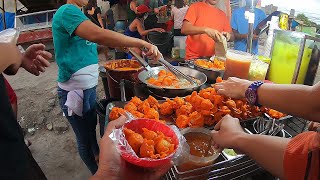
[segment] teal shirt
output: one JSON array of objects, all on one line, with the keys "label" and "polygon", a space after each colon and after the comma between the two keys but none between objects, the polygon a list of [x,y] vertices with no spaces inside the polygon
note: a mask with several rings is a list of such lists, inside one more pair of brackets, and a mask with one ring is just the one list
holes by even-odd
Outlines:
[{"label": "teal shirt", "polygon": [[71,4],[67,4],[60,7],[55,14],[53,18],[52,26],[52,30],[56,61],[59,68],[58,71],[58,82],[65,82],[69,80],[72,74],[85,67],[93,64],[97,64],[98,60],[97,45],[74,34],[74,32],[79,25],[84,21],[88,20],[88,19],[79,8]]}]

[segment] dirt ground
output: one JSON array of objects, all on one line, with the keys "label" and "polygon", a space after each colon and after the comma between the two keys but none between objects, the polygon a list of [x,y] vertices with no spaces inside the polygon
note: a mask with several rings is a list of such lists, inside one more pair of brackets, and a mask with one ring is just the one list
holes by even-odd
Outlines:
[{"label": "dirt ground", "polygon": [[[6,77],[16,92],[18,99],[18,120],[20,124],[26,132],[26,136],[32,143],[30,149],[34,157],[46,175],[49,180],[81,180],[88,179],[90,172],[80,158],[78,152],[74,133],[67,121],[62,115],[58,102],[56,90],[57,85],[56,80],[58,67],[56,63],[52,62],[50,67],[43,74],[38,77],[31,75],[23,69],[20,69],[17,75]],[[97,91],[99,99],[104,96],[103,86],[100,77]],[[105,59],[101,54],[99,64],[105,63]]]}]

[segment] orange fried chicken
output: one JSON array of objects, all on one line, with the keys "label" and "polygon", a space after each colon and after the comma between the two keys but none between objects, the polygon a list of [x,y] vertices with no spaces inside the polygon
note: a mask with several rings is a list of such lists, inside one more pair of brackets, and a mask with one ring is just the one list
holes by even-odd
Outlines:
[{"label": "orange fried chicken", "polygon": [[110,121],[115,120],[117,119],[125,113],[125,110],[121,108],[115,107],[113,107],[109,115],[109,119]]},{"label": "orange fried chicken", "polygon": [[190,120],[188,116],[184,115],[181,115],[177,117],[176,122],[177,127],[181,128],[185,128],[188,127],[188,126],[190,122]]},{"label": "orange fried chicken", "polygon": [[169,102],[165,102],[162,104],[160,104],[160,114],[165,116],[173,114],[174,110],[172,106]]},{"label": "orange fried chicken", "polygon": [[143,142],[143,137],[139,134],[129,129],[125,128],[123,130],[126,138],[129,144],[135,152],[138,155],[140,151],[140,148]]}]

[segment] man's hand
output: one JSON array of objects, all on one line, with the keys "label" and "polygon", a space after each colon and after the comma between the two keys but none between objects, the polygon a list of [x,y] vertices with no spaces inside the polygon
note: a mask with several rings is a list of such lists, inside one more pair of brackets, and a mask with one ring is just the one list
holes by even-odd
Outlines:
[{"label": "man's hand", "polygon": [[246,134],[243,130],[238,119],[236,118],[231,117],[230,115],[225,115],[221,120],[214,128],[215,129],[211,132],[214,144],[214,147],[217,149],[232,148],[237,149],[236,145],[237,140],[241,135],[245,135]]},{"label": "man's hand", "polygon": [[220,42],[222,42],[222,37],[223,35],[218,31],[214,29],[210,28],[206,28],[205,31],[205,33],[215,41]]},{"label": "man's hand", "polygon": [[227,32],[222,32],[222,35],[226,37],[226,41],[229,41],[231,37],[231,34]]},{"label": "man's hand", "polygon": [[32,74],[36,75],[36,76],[40,75],[40,72],[45,72],[45,68],[48,67],[49,67],[50,63],[47,60],[52,58],[52,54],[46,51],[45,50],[45,45],[41,44],[34,44],[30,46],[29,46],[23,55],[21,67],[22,67],[26,70]]},{"label": "man's hand", "polygon": [[223,81],[224,82],[214,84],[213,86],[217,92],[217,93],[233,98],[240,99],[245,97],[245,93],[248,88],[252,83],[251,81],[246,80],[233,77],[231,77],[227,79],[229,80]]},{"label": "man's hand", "polygon": [[144,49],[145,47],[148,51],[144,54],[148,57],[156,61],[158,61],[162,55],[158,49],[157,46],[151,44],[146,42],[144,46]]},{"label": "man's hand", "polygon": [[113,180],[128,179],[132,178],[135,179],[144,180],[155,179],[153,180],[159,179],[170,169],[172,165],[168,164],[167,166],[159,167],[159,169],[150,170],[146,170],[135,166],[129,163],[122,159],[119,153],[116,148],[116,145],[109,137],[110,134],[114,129],[122,127],[126,121],[126,117],[122,116],[118,119],[110,122],[107,127],[105,134],[100,142],[99,166],[98,170],[94,176],[89,179],[94,180],[103,180],[108,179]]}]

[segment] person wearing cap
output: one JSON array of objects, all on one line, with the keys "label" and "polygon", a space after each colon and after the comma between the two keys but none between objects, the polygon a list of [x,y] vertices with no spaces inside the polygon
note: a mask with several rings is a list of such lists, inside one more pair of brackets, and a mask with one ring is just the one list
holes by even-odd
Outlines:
[{"label": "person wearing cap", "polygon": [[[124,34],[128,36],[136,38],[141,39],[145,36],[150,32],[154,31],[161,32],[165,32],[165,30],[161,28],[155,28],[147,30],[145,30],[144,25],[144,21],[147,17],[150,10],[146,5],[139,5],[136,10],[137,14],[135,15],[137,15],[133,22],[131,23],[125,31]],[[134,48],[137,53],[140,54],[141,52],[138,48]],[[127,58],[130,59],[133,57],[129,54],[127,54]]]},{"label": "person wearing cap", "polygon": [[189,60],[204,57],[210,57],[215,55],[215,42],[222,42],[224,35],[227,41],[231,41],[234,39],[231,27],[228,19],[225,13],[221,10],[216,7],[218,0],[206,0],[204,1],[195,3],[190,6],[184,19],[181,31],[182,34],[188,35],[186,42],[186,59]]},{"label": "person wearing cap", "polygon": [[149,6],[148,8],[146,5],[141,5],[137,7],[137,16],[134,21],[130,24],[128,28],[126,29],[124,34],[128,36],[141,39],[142,37],[147,35],[150,32],[154,31],[161,32],[165,32],[165,30],[161,28],[154,28],[147,30],[145,30],[144,25],[144,20],[148,17],[148,13],[150,12]]}]

